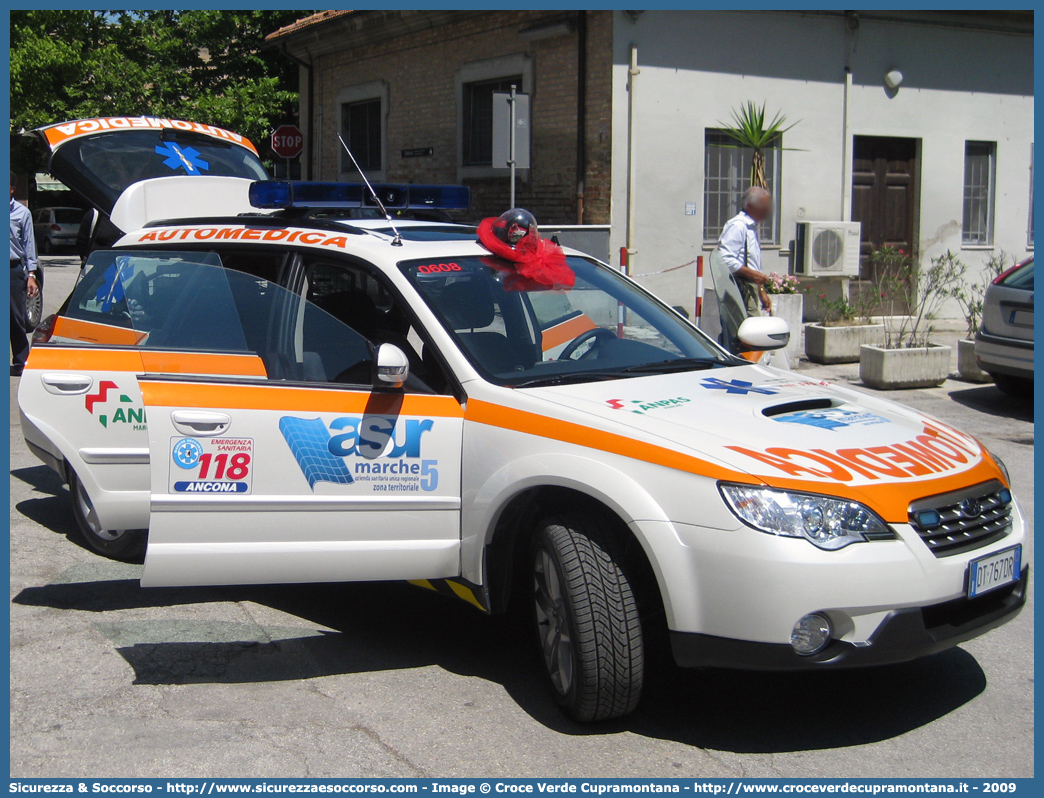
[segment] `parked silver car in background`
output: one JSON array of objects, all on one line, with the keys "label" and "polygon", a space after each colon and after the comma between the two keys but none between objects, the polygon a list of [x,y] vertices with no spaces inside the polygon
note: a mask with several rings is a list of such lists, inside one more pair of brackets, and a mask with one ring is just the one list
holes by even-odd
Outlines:
[{"label": "parked silver car in background", "polygon": [[72,247],[75,243],[80,223],[84,213],[83,209],[75,207],[45,207],[37,210],[33,215],[35,241],[39,251],[44,254],[49,254],[62,247]]},{"label": "parked silver car in background", "polygon": [[975,354],[980,367],[992,376],[998,388],[1006,393],[1016,395],[1030,394],[1033,390],[1034,358],[1034,306],[1033,279],[1034,259],[1030,257],[998,276],[987,289],[984,300],[981,325],[975,340]]}]

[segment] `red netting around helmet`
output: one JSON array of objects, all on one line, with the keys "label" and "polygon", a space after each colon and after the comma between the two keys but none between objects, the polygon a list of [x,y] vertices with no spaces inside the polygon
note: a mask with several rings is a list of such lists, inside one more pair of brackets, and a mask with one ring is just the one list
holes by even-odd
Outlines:
[{"label": "red netting around helmet", "polygon": [[502,241],[494,231],[493,226],[499,220],[494,217],[483,219],[478,228],[479,242],[496,256],[516,264],[517,273],[543,286],[555,288],[571,288],[575,283],[575,273],[567,265],[564,253],[560,246],[533,233],[526,235],[513,247]]}]

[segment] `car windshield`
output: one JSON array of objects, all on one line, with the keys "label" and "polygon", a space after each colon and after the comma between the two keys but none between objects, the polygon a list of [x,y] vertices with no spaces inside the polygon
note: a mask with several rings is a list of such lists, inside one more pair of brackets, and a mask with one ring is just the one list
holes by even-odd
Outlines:
[{"label": "car windshield", "polygon": [[733,365],[737,362],[693,326],[612,269],[578,256],[566,259],[576,278],[572,289],[552,289],[521,277],[509,262],[491,257],[463,257],[445,261],[414,260],[399,265],[476,368],[489,380],[498,384],[522,387],[589,381]]},{"label": "car windshield", "polygon": [[223,267],[216,252],[136,251],[98,251],[92,254],[55,329],[56,340],[66,336],[82,343],[152,349],[231,353],[253,356],[264,365],[254,373],[271,379],[370,384],[372,353],[370,344],[362,335],[310,302],[264,278]]}]

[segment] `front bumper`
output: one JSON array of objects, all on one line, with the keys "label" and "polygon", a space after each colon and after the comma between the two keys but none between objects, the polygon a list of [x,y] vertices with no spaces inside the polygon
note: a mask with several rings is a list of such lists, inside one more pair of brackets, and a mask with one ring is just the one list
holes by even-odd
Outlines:
[{"label": "front bumper", "polygon": [[856,644],[834,639],[820,654],[807,657],[796,654],[790,645],[739,640],[703,634],[671,631],[670,637],[675,660],[680,667],[716,667],[746,670],[787,671],[871,666],[904,662],[937,653],[979,636],[1013,619],[1024,606],[1028,591],[1029,569],[1026,565],[1018,582],[975,599],[961,598],[924,607],[904,608],[891,612],[867,642]]}]

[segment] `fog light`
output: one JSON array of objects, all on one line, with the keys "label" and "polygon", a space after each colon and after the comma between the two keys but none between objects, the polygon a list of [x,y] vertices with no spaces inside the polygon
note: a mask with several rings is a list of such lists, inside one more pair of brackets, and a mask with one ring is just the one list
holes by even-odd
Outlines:
[{"label": "fog light", "polygon": [[941,525],[941,516],[938,511],[934,510],[919,511],[916,515],[917,523],[924,529],[931,529]]},{"label": "fog light", "polygon": [[818,613],[811,613],[800,619],[794,626],[791,637],[791,644],[795,652],[803,656],[809,656],[821,652],[830,640],[832,628],[826,616]]}]

